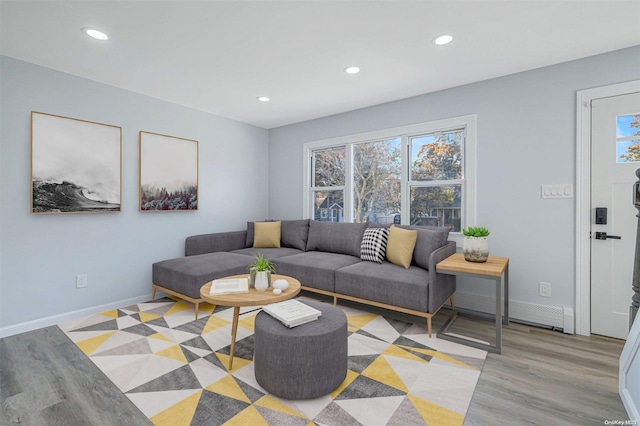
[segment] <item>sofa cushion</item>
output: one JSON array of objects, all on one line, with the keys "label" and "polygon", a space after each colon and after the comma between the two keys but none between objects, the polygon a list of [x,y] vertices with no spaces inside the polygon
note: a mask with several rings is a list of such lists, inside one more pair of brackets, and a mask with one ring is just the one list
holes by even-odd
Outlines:
[{"label": "sofa cushion", "polygon": [[309,231],[309,219],[305,219],[303,220],[282,220],[281,235],[281,243],[283,247],[288,247],[298,249],[304,251],[306,249]]},{"label": "sofa cushion", "polygon": [[385,228],[368,228],[365,229],[361,245],[361,251],[360,256],[361,260],[374,262],[378,263],[382,263],[385,259],[389,230]]},{"label": "sofa cushion", "polygon": [[349,223],[327,222],[311,220],[309,226],[309,234],[306,251],[319,251],[351,255],[359,258],[361,243],[366,225],[366,223]]},{"label": "sofa cushion", "polygon": [[428,312],[428,292],[429,272],[417,266],[406,268],[385,261],[381,264],[367,262],[363,262],[338,269],[335,273],[335,292],[341,294],[424,312]]},{"label": "sofa cushion", "polygon": [[281,232],[281,221],[276,221],[274,222],[254,222],[254,235],[253,248],[280,248]]},{"label": "sofa cushion", "polygon": [[[281,246],[295,248],[304,251],[306,248],[309,229],[309,219],[305,219],[301,220],[281,220]],[[254,239],[254,222],[247,222],[246,247],[253,247]]]},{"label": "sofa cushion", "polygon": [[253,257],[260,253],[267,259],[274,259],[286,256],[303,253],[304,251],[293,248],[286,247],[274,248],[257,248],[249,247],[251,248],[246,248],[232,251],[231,253],[241,254],[251,256]]},{"label": "sofa cushion", "polygon": [[[255,225],[254,227],[255,222],[251,221],[252,222],[247,222],[246,247],[253,247],[254,241],[254,231]],[[271,220],[265,220],[262,222],[269,222],[273,220]]]},{"label": "sofa cushion", "polygon": [[248,265],[253,261],[252,257],[236,253],[220,252],[215,252],[160,261],[152,265],[152,283],[167,288],[195,299],[200,299],[200,288],[209,281],[231,275],[248,273]]},{"label": "sofa cushion", "polygon": [[326,291],[333,292],[334,288],[335,271],[340,268],[361,262],[359,258],[347,255],[317,251],[312,251],[276,259],[274,260],[277,273],[294,277],[300,281],[302,285]]},{"label": "sofa cushion", "polygon": [[429,229],[424,229],[417,227],[413,229],[417,230],[417,239],[414,251],[413,262],[416,265],[428,270],[429,264],[429,257],[433,251],[443,246],[447,243],[451,227],[442,228],[432,227]]},{"label": "sofa cushion", "polygon": [[399,228],[395,226],[391,226],[389,229],[389,234],[387,246],[386,257],[389,262],[401,266],[408,269],[412,260],[417,238],[417,231]]}]

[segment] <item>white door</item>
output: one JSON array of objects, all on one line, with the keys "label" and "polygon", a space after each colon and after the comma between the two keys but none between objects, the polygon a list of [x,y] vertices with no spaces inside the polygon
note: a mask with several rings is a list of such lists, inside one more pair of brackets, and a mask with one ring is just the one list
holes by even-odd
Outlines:
[{"label": "white door", "polygon": [[[629,329],[629,309],[633,293],[632,288],[633,263],[636,243],[637,210],[632,203],[633,185],[636,181],[635,171],[640,167],[640,149],[628,148],[636,144],[640,144],[640,93],[623,95],[593,100],[591,106],[591,273],[591,333],[623,339],[627,337]],[[598,219],[597,208],[606,208],[606,214]]]}]

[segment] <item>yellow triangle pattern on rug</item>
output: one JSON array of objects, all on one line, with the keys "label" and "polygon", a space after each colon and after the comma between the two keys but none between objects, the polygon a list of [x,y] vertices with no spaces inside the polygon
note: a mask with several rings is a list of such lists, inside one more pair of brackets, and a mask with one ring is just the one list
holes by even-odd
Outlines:
[{"label": "yellow triangle pattern on rug", "polygon": [[118,310],[116,309],[112,309],[114,310],[111,310],[100,313],[100,315],[112,318],[118,318]]},{"label": "yellow triangle pattern on rug", "polygon": [[[113,383],[122,383],[121,377],[130,373],[131,366],[137,365],[135,373],[136,387],[124,389],[127,396],[157,426],[206,425],[275,425],[358,424],[375,417],[379,424],[462,425],[487,352],[428,337],[426,328],[420,323],[405,323],[348,307],[348,370],[344,381],[328,395],[309,402],[282,399],[269,394],[257,384],[253,369],[253,332],[256,312],[252,311],[240,317],[232,370],[228,369],[230,346],[230,308],[202,306],[197,321],[190,305],[166,298],[117,310],[110,310],[84,320],[58,325],[67,335],[109,378],[111,374]],[[109,363],[99,354],[109,350]],[[150,347],[156,354],[148,359]]]},{"label": "yellow triangle pattern on rug", "polygon": [[86,355],[90,355],[99,347],[110,338],[116,334],[116,331],[111,331],[101,335],[88,339],[75,343],[82,351]]},{"label": "yellow triangle pattern on rug", "polygon": [[459,414],[440,406],[412,395],[409,395],[409,399],[413,404],[424,420],[426,425],[456,425],[464,423],[464,415]]},{"label": "yellow triangle pattern on rug", "polygon": [[250,406],[235,416],[230,420],[224,423],[227,426],[245,426],[249,425],[256,426],[269,426],[269,424],[264,418],[258,411],[255,407]]},{"label": "yellow triangle pattern on rug", "polygon": [[156,352],[156,355],[162,356],[179,361],[180,362],[186,363],[188,362],[184,354],[179,345],[173,345],[163,350]]},{"label": "yellow triangle pattern on rug", "polygon": [[230,322],[221,318],[214,316],[210,316],[201,334],[205,334],[227,325],[231,323]]},{"label": "yellow triangle pattern on rug", "polygon": [[253,331],[255,330],[254,326],[255,320],[255,314],[248,317],[239,320],[238,325],[240,327],[246,328],[247,329]]},{"label": "yellow triangle pattern on rug", "polygon": [[348,326],[352,329],[349,331],[356,331],[360,329],[369,323],[377,318],[379,316],[372,314],[363,314],[359,315],[348,315]]},{"label": "yellow triangle pattern on rug", "polygon": [[184,425],[187,426],[191,424],[191,419],[192,419],[199,402],[202,391],[200,391],[188,397],[174,405],[154,416],[150,420],[155,425],[167,425],[180,426]]},{"label": "yellow triangle pattern on rug", "polygon": [[140,312],[140,318],[141,322],[145,323],[160,318],[160,316],[158,315],[144,312]]},{"label": "yellow triangle pattern on rug", "polygon": [[395,388],[406,393],[409,391],[407,387],[387,361],[383,356],[380,356],[374,360],[362,373],[363,376],[367,377]]},{"label": "yellow triangle pattern on rug", "polygon": [[[421,362],[427,362],[427,361],[410,352],[405,349],[407,348],[400,345],[390,345],[383,353],[383,354],[391,356],[399,357],[416,361]],[[433,352],[432,350],[428,352]]]},{"label": "yellow triangle pattern on rug", "polygon": [[250,404],[251,402],[233,378],[232,376],[225,376],[224,378],[204,388],[212,392],[242,401]]},{"label": "yellow triangle pattern on rug", "polygon": [[174,314],[180,312],[191,310],[192,311],[194,306],[190,306],[186,303],[181,302],[183,301],[177,301],[165,314],[165,316],[169,316]]}]

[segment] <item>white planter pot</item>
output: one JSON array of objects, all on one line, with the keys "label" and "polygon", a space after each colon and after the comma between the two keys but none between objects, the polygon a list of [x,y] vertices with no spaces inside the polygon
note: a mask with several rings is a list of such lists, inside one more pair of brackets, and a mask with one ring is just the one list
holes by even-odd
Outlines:
[{"label": "white planter pot", "polygon": [[463,242],[463,252],[465,260],[472,262],[477,262],[479,263],[487,261],[489,254],[489,244],[488,237],[466,237],[465,235]]},{"label": "white planter pot", "polygon": [[255,274],[255,289],[259,292],[263,292],[268,289],[268,288],[270,284],[270,273],[267,271],[257,271]]}]

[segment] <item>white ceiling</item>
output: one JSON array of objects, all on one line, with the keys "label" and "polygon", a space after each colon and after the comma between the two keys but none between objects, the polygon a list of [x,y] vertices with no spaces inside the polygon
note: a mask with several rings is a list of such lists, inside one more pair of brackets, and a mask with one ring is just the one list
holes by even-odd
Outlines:
[{"label": "white ceiling", "polygon": [[[268,1],[56,1],[0,1],[0,50],[1,54],[264,128],[271,128],[321,117],[640,44],[640,1],[568,1],[522,0],[500,1],[402,1]],[[80,31],[84,27],[94,27],[107,33],[112,38],[104,43],[89,38]],[[431,41],[436,35],[450,33],[455,40],[448,46],[435,46]],[[353,64],[363,69],[358,75],[347,75],[342,69]],[[268,103],[257,102],[256,97],[264,95],[273,99]]]}]

